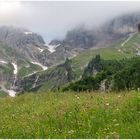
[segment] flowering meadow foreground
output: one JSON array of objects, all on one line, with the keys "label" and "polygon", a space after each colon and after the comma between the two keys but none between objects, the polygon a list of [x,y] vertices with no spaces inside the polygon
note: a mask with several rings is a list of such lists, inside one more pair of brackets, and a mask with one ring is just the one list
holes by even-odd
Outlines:
[{"label": "flowering meadow foreground", "polygon": [[140,138],[140,93],[135,91],[130,92],[114,93],[69,93],[55,93],[25,94],[14,98],[8,97],[1,97],[0,100],[0,138]]}]

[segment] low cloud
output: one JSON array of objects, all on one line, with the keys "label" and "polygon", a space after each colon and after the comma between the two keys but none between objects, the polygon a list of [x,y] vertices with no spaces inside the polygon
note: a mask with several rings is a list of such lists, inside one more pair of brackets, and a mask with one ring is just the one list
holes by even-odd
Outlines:
[{"label": "low cloud", "polygon": [[0,2],[0,25],[13,25],[25,27],[35,32],[39,33],[44,37],[46,41],[50,41],[51,39],[58,38],[60,39],[64,37],[67,31],[70,30],[76,26],[83,24],[84,24],[89,28],[97,27],[99,26],[110,19],[116,16],[126,13],[139,10],[140,8],[140,2],[118,2],[100,2],[93,1],[87,2],[73,2],[75,1],[67,2],[53,2],[45,1],[41,2],[37,1],[39,2],[16,2],[12,3],[9,2],[11,6],[9,6],[8,2],[4,4],[4,2]]}]

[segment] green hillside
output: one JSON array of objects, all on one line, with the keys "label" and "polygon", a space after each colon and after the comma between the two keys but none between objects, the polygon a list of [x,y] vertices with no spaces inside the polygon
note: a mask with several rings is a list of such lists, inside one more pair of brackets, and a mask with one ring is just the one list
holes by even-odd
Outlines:
[{"label": "green hillside", "polygon": [[13,98],[8,97],[0,99],[1,104],[0,107],[0,138],[63,138],[130,138],[140,138],[140,92],[134,92],[110,93],[106,94],[102,93],[82,93],[78,94],[74,93],[50,93],[46,94],[45,92],[38,94],[26,94]]},{"label": "green hillside", "polygon": [[72,59],[73,70],[74,70],[78,78],[82,73],[84,68],[92,58],[96,56],[98,54],[100,54],[101,58],[106,60],[117,59],[130,58],[137,55],[137,53],[140,49],[140,35],[138,34],[134,34],[130,40],[128,40],[128,42],[122,47],[121,45],[128,37],[125,38],[108,47],[104,48],[89,50],[85,52],[79,54],[79,55]]},{"label": "green hillside", "polygon": [[20,60],[18,60],[18,62],[21,68],[19,69],[18,74],[19,79],[20,78],[28,75],[34,72],[40,71],[43,69],[41,67],[28,61],[25,61],[24,63]]}]

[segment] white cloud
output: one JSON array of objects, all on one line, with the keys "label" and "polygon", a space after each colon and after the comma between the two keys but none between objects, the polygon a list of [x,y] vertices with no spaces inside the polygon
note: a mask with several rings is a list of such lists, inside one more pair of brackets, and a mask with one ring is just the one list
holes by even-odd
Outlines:
[{"label": "white cloud", "polygon": [[18,2],[10,3],[10,6],[8,3],[4,5],[4,3],[0,2],[0,23],[1,25],[6,24],[21,26],[25,27],[35,32],[37,32],[44,36],[46,40],[49,40],[55,38],[63,38],[66,32],[71,29],[80,24],[84,23],[90,27],[94,26],[98,26],[109,19],[120,14],[138,10],[140,9],[140,2],[124,1],[126,2],[117,1],[119,2],[109,2],[105,1],[103,2],[99,1],[99,2],[94,1],[86,2],[77,2],[73,1],[69,2],[64,1],[62,2],[53,2],[45,1],[43,2]]}]

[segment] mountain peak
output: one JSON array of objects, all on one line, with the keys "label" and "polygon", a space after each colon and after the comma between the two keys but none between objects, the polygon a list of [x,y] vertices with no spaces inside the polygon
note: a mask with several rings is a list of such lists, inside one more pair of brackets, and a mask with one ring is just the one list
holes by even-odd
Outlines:
[{"label": "mountain peak", "polygon": [[45,42],[42,37],[41,35],[34,33],[28,30],[28,29],[16,27],[14,26],[1,26],[0,29],[0,43],[6,44],[10,46],[11,47],[20,47],[18,46],[22,47],[27,45],[25,44],[36,44],[40,43],[41,44],[45,44]]}]

